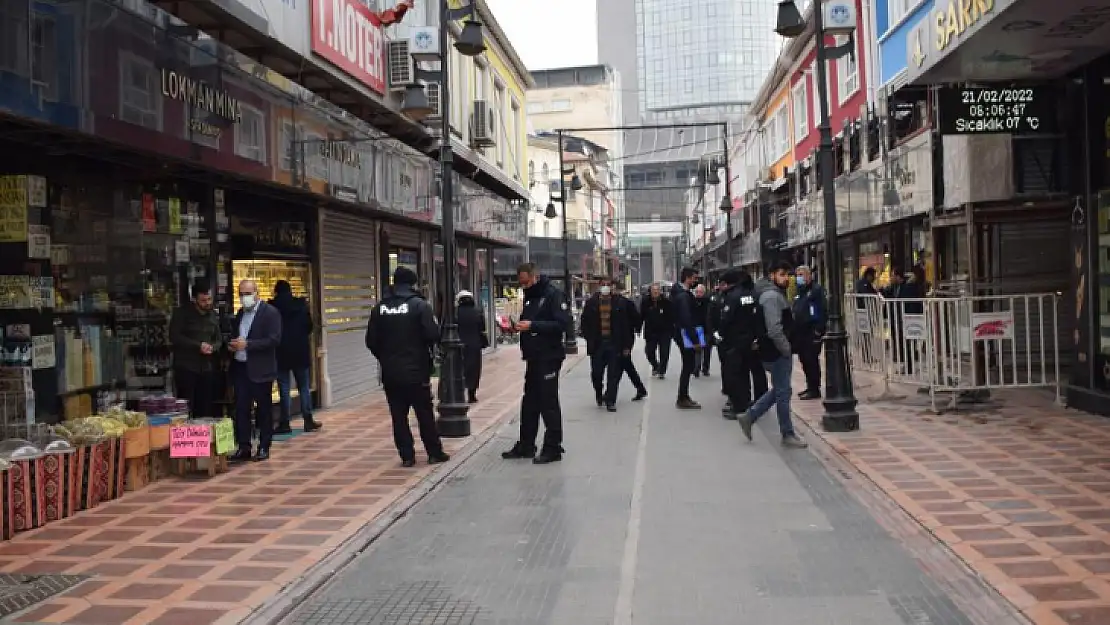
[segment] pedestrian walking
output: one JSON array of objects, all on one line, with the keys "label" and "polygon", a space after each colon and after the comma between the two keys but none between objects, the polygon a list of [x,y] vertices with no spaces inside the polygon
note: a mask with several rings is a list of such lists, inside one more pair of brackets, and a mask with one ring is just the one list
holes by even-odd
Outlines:
[{"label": "pedestrian walking", "polygon": [[674,330],[674,321],[672,313],[671,303],[662,293],[659,283],[652,283],[649,288],[647,296],[642,300],[640,313],[642,322],[642,331],[645,343],[645,355],[652,368],[652,375],[661,379],[665,378],[668,365],[671,346]]},{"label": "pedestrian walking", "polygon": [[636,394],[632,397],[632,401],[640,401],[647,397],[647,390],[633,362],[632,353],[636,337],[642,325],[640,315],[633,301],[625,297],[624,285],[619,282],[615,282],[614,289],[617,297],[625,301],[629,319],[629,326],[634,330],[629,337],[628,349],[622,351],[621,357],[622,371],[626,374],[636,390]]},{"label": "pedestrian walking", "polygon": [[[719,324],[724,302],[724,294],[727,289],[727,284],[720,278],[708,298],[707,309],[704,323],[706,340],[707,341],[706,352],[702,365],[702,376],[708,376],[710,368],[709,359],[715,345],[717,354],[722,367],[724,358],[715,335],[715,329]],[[721,393],[727,395],[722,378]]]},{"label": "pedestrian walking", "polygon": [[256,281],[244,280],[238,286],[241,307],[235,318],[236,338],[228,342],[233,354],[231,369],[235,399],[234,431],[238,449],[228,460],[235,462],[251,460],[253,430],[256,426],[259,433],[259,444],[254,460],[265,461],[269,458],[274,427],[272,411],[273,406],[272,393],[278,370],[277,351],[281,343],[282,329],[281,315],[276,308],[260,300]]},{"label": "pedestrian walking", "polygon": [[[690,379],[696,371],[696,355],[701,349],[697,332],[698,327],[694,297],[692,290],[697,280],[697,273],[695,269],[687,267],[681,270],[680,281],[672,285],[671,296],[674,318],[673,338],[680,352],[682,361],[676,406],[680,409],[698,409],[702,407],[689,396]],[[688,341],[691,347],[685,347]]]},{"label": "pedestrian walking", "polygon": [[797,354],[806,379],[806,387],[797,397],[802,400],[815,400],[821,398],[821,374],[820,357],[826,326],[827,297],[823,288],[817,281],[809,267],[801,264],[795,271],[796,293],[792,306],[793,326],[790,338],[793,349]]},{"label": "pedestrian walking", "polygon": [[219,369],[217,357],[223,344],[219,315],[214,311],[210,285],[206,280],[198,279],[191,287],[192,300],[177,309],[172,315],[169,332],[172,349],[174,381],[176,396],[189,402],[190,414],[193,418],[214,417],[215,372]]},{"label": "pedestrian walking", "polygon": [[767,279],[761,279],[756,287],[763,320],[758,341],[760,357],[771,378],[771,388],[755,401],[744,414],[739,416],[738,420],[746,439],[752,441],[752,425],[774,405],[776,409],[783,446],[803,448],[808,445],[795,432],[790,411],[792,366],[793,362],[791,345],[788,339],[793,322],[791,308],[785,294],[791,280],[791,265],[785,261],[771,266]]},{"label": "pedestrian walking", "polygon": [[710,312],[710,301],[705,284],[698,282],[693,289],[694,297],[695,325],[703,328],[706,344],[699,350],[695,350],[695,367],[693,375],[695,378],[709,375],[710,358],[712,349],[712,343],[708,328],[708,320]]},{"label": "pedestrian walking", "polygon": [[763,318],[752,278],[745,272],[736,270],[727,272],[720,278],[725,286],[720,316],[716,333],[719,338],[718,352],[722,357],[722,383],[728,399],[722,416],[733,421],[748,409],[752,402],[768,391],[766,374],[759,354],[757,338],[762,335]]},{"label": "pedestrian walking", "polygon": [[477,306],[473,295],[470,291],[462,290],[456,296],[457,309],[456,316],[457,327],[460,340],[463,344],[463,357],[464,379],[467,391],[467,403],[474,403],[478,401],[476,394],[480,384],[483,352],[490,345],[486,323],[484,316]]},{"label": "pedestrian walking", "polygon": [[585,302],[581,317],[581,333],[587,344],[587,353],[590,359],[591,377],[597,405],[606,407],[607,411],[614,412],[619,384],[623,371],[623,358],[631,353],[635,332],[635,313],[630,314],[629,308],[634,308],[630,301],[613,293],[612,280],[605,275],[598,279],[599,289]]},{"label": "pedestrian walking", "polygon": [[410,410],[415,412],[419,433],[430,464],[446,462],[450,458],[444,451],[435,421],[430,378],[433,370],[433,352],[440,339],[440,331],[431,306],[414,288],[418,281],[417,273],[402,265],[394,270],[392,291],[372,309],[365,336],[365,345],[378,360],[382,383],[391,415],[394,441],[404,467],[413,467],[416,463],[415,445],[408,418]]},{"label": "pedestrian walking", "polygon": [[[524,292],[524,303],[520,318],[513,328],[519,333],[522,356],[526,363],[523,394],[521,402],[520,438],[511,449],[501,454],[504,459],[532,458],[535,465],[560,461],[564,452],[562,445],[562,418],[559,400],[559,375],[565,356],[563,338],[570,330],[571,320],[567,297],[544,276],[539,276],[533,263],[524,263],[517,268],[518,283]],[[544,441],[540,452],[536,455],[536,442],[541,416],[545,427]]]},{"label": "pedestrian walking", "polygon": [[274,285],[274,297],[270,302],[280,313],[282,320],[282,331],[281,342],[277,351],[279,403],[279,422],[274,434],[291,434],[291,379],[297,385],[304,432],[313,432],[323,425],[314,420],[311,386],[311,365],[312,359],[311,340],[313,324],[307,301],[303,298],[294,297],[290,283],[281,279]]}]

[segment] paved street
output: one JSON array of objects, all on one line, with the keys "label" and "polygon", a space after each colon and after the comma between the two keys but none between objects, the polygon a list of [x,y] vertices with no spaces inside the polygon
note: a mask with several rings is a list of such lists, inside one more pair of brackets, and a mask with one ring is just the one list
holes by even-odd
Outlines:
[{"label": "paved street", "polygon": [[[562,463],[544,467],[499,458],[515,438],[515,423],[503,427],[495,439],[286,620],[287,625],[393,624],[632,625],[728,624],[807,625],[1004,625],[1024,622],[905,516],[841,470],[826,468],[832,453],[822,443],[807,451],[780,448],[773,417],[759,423],[755,444],[744,443],[737,425],[720,417],[719,377],[693,381],[693,395],[706,406],[698,412],[675,411],[676,361],[666,381],[652,380],[648,402],[630,404],[631,388],[624,385],[618,414],[595,408],[585,362],[562,382],[567,454]],[[649,370],[640,356],[639,371]]]}]

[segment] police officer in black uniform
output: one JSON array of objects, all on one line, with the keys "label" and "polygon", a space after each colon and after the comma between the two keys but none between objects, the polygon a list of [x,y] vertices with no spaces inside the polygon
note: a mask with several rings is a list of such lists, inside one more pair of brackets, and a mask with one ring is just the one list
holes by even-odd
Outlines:
[{"label": "police officer in black uniform", "polygon": [[[524,292],[524,308],[513,328],[519,333],[522,356],[526,363],[524,387],[521,405],[520,439],[511,449],[501,454],[504,459],[532,458],[535,465],[560,461],[564,452],[562,445],[562,419],[559,398],[559,375],[565,356],[563,338],[571,329],[571,319],[565,297],[546,277],[538,276],[532,262],[518,266],[518,281]],[[545,433],[542,447],[536,455],[536,442],[541,415],[544,423]]]},{"label": "police officer in black uniform", "polygon": [[383,386],[391,414],[395,444],[405,468],[415,466],[415,445],[408,421],[410,408],[415,412],[421,437],[430,464],[442,463],[450,459],[444,450],[436,427],[430,383],[433,366],[433,348],[439,343],[440,331],[430,304],[413,288],[418,279],[415,272],[405,267],[399,267],[394,271],[392,292],[372,309],[365,337],[366,346],[379,361]]},{"label": "police officer in black uniform", "polygon": [[735,421],[738,414],[747,410],[753,400],[767,391],[766,374],[755,343],[760,334],[758,325],[762,323],[762,315],[752,278],[745,271],[731,270],[722,275],[720,280],[729,286],[724,293],[718,324],[714,329],[720,343],[718,349],[722,359],[723,386],[728,397],[728,404],[722,414],[727,418]]}]

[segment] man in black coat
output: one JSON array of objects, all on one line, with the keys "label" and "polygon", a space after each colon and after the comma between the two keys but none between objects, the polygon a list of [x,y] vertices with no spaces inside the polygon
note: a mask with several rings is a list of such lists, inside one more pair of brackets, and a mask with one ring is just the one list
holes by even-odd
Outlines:
[{"label": "man in black coat", "polygon": [[674,324],[671,307],[671,303],[662,293],[658,283],[654,283],[649,287],[649,292],[642,300],[640,312],[643,336],[645,341],[645,352],[648,361],[652,367],[652,375],[661,379],[665,377],[673,338]]},{"label": "man in black coat", "polygon": [[616,296],[622,299],[627,303],[626,307],[630,318],[629,324],[633,329],[633,334],[630,338],[629,348],[622,353],[622,370],[627,375],[637,391],[631,401],[641,401],[648,396],[647,390],[634,364],[632,356],[632,349],[634,345],[635,335],[639,333],[642,326],[642,320],[634,302],[625,296],[624,285],[618,281],[613,284]]},{"label": "man in black coat", "polygon": [[736,420],[738,414],[745,412],[752,402],[767,391],[767,379],[756,341],[762,334],[762,312],[751,276],[744,271],[735,270],[726,272],[721,278],[725,286],[720,314],[715,324],[715,333],[718,338],[718,352],[722,357],[722,381],[728,400],[724,415],[727,419]]},{"label": "man in black coat", "polygon": [[273,432],[272,391],[274,382],[277,377],[277,351],[281,342],[282,330],[281,316],[276,308],[260,300],[256,281],[244,279],[238,287],[241,307],[235,318],[234,328],[236,338],[227,343],[233,354],[231,369],[235,395],[235,436],[238,449],[228,460],[235,462],[242,462],[251,459],[253,428],[257,427],[259,434],[259,445],[255,461],[268,461]]},{"label": "man in black coat", "polygon": [[392,292],[372,309],[365,337],[365,345],[379,361],[383,386],[392,418],[394,441],[404,467],[414,467],[416,462],[414,441],[408,420],[410,409],[416,414],[419,432],[430,464],[444,463],[450,457],[444,452],[436,425],[431,392],[430,380],[433,367],[433,350],[440,340],[440,330],[430,304],[413,288],[417,281],[417,274],[409,268],[401,266],[394,271]]},{"label": "man in black coat", "polygon": [[636,315],[631,301],[612,292],[612,280],[606,276],[598,278],[599,289],[585,303],[581,317],[581,333],[587,344],[587,353],[590,357],[591,377],[598,407],[605,406],[608,411],[615,412],[616,397],[620,379],[623,372],[623,358],[630,353],[634,342]]},{"label": "man in black coat", "polygon": [[468,396],[468,403],[474,403],[478,401],[476,395],[480,382],[482,366],[482,351],[489,346],[488,332],[484,316],[476,304],[475,298],[470,291],[462,290],[456,296],[457,309],[456,314],[457,327],[460,340],[463,344],[463,359],[464,379]]},{"label": "man in black coat", "polygon": [[[696,329],[700,324],[697,319],[694,296],[691,290],[698,279],[696,269],[688,267],[682,269],[679,281],[672,286],[670,298],[674,315],[673,337],[681,354],[682,362],[676,405],[679,409],[698,409],[702,407],[689,396],[690,379],[696,371],[696,355],[701,349]],[[685,347],[688,341],[691,347]]]},{"label": "man in black coat", "polygon": [[[501,455],[505,459],[532,458],[534,464],[545,464],[560,461],[564,452],[561,407],[559,401],[559,378],[565,355],[563,338],[572,327],[568,301],[563,293],[542,276],[538,276],[533,263],[525,263],[517,268],[518,282],[524,292],[524,307],[513,329],[520,333],[520,348],[526,367],[523,394],[521,403],[520,438],[512,448]],[[536,455],[536,443],[541,415],[545,426],[545,434],[541,451]]]},{"label": "man in black coat", "polygon": [[820,357],[827,320],[827,295],[808,266],[802,265],[796,269],[796,293],[792,306],[793,322],[791,340],[793,350],[797,354],[806,379],[806,389],[797,396],[802,400],[815,400],[821,398],[821,377]]},{"label": "man in black coat", "polygon": [[291,286],[286,280],[279,280],[274,286],[274,298],[270,302],[282,316],[282,338],[277,351],[278,373],[277,379],[280,402],[280,419],[275,434],[291,434],[291,398],[290,377],[297,385],[304,432],[311,432],[320,428],[321,424],[314,420],[311,390],[311,340],[313,324],[307,301],[303,298],[293,296]]}]

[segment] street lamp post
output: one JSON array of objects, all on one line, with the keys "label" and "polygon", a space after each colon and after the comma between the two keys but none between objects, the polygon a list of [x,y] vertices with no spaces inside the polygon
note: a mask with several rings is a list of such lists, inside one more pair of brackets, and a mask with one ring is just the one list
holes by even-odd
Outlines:
[{"label": "street lamp post", "polygon": [[[837,217],[834,188],[835,183],[834,154],[826,78],[827,72],[826,61],[854,53],[855,44],[851,36],[845,44],[829,49],[824,42],[823,0],[818,0],[813,9],[816,58],[816,76],[820,114],[818,159],[819,173],[823,196],[826,257],[829,268],[829,294],[827,331],[824,338],[825,364],[825,392],[823,405],[826,411],[822,418],[822,428],[833,433],[859,430],[859,417],[848,356],[848,339],[843,316],[843,304],[845,293],[837,234]],[[793,0],[780,0],[775,31],[783,37],[795,38],[803,34],[807,25]]]},{"label": "street lamp post", "polygon": [[[481,23],[476,20],[477,0],[472,0],[467,7],[452,9],[446,0],[441,0],[439,22],[439,71],[416,70],[418,79],[440,83],[441,134],[440,143],[441,241],[444,255],[445,281],[441,342],[442,358],[437,426],[442,437],[465,437],[471,434],[471,423],[468,416],[469,406],[463,393],[463,346],[458,333],[455,302],[456,280],[455,273],[457,261],[453,187],[453,151],[451,146],[449,68],[450,38],[450,23],[468,17],[455,45],[462,55],[477,56],[485,50],[485,46]],[[402,111],[418,121],[432,112],[422,84],[408,85]]]},{"label": "street lamp post", "polygon": [[[570,265],[569,241],[567,207],[566,174],[564,160],[564,131],[560,129],[557,133],[557,141],[559,176],[559,197],[562,209],[562,232],[564,280],[565,297],[570,310],[574,311],[574,293]],[[564,349],[566,354],[577,354],[578,350],[575,327],[572,313],[569,329],[564,338]],[[576,184],[581,185],[577,180],[577,173],[572,180],[572,186]]]},{"label": "street lamp post", "polygon": [[732,232],[732,208],[731,173],[728,140],[728,124],[723,122],[722,129],[722,143],[725,177],[725,190],[720,209],[726,213],[726,266],[731,270],[733,263]]}]

